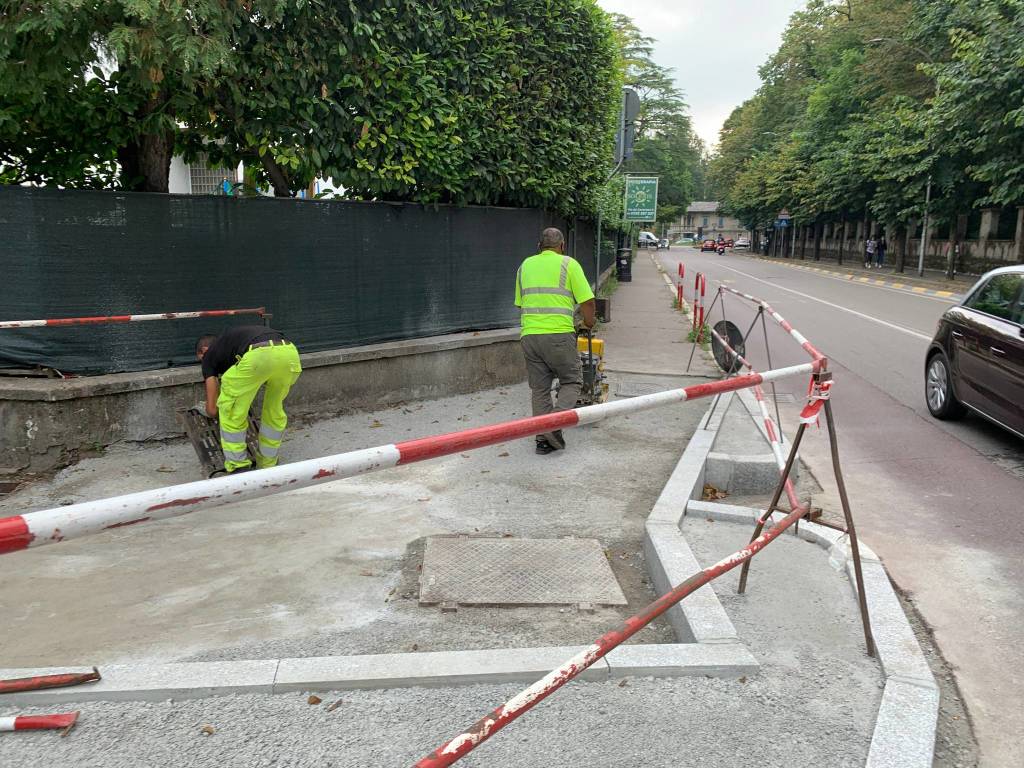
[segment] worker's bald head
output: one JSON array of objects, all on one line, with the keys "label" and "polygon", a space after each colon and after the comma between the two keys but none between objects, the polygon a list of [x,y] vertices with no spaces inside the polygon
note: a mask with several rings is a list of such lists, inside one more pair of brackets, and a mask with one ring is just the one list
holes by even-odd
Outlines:
[{"label": "worker's bald head", "polygon": [[561,253],[564,245],[564,237],[562,233],[558,228],[550,227],[542,231],[539,245],[541,250],[552,250]]}]

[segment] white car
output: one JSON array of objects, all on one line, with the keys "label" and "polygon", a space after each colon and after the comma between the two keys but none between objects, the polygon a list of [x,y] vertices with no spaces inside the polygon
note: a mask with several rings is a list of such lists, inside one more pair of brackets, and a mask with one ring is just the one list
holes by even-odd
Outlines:
[{"label": "white car", "polygon": [[749,238],[741,237],[736,240],[733,246],[733,250],[749,249],[751,245]]}]

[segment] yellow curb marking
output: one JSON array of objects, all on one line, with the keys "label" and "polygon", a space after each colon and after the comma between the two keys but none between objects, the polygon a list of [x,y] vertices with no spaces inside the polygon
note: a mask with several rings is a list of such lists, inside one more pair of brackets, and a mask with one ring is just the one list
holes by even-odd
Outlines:
[{"label": "yellow curb marking", "polygon": [[857,278],[859,282],[868,282],[869,280],[869,278],[865,277],[860,277],[858,278]]},{"label": "yellow curb marking", "polygon": [[923,287],[912,287],[911,290],[916,293],[924,293],[927,289]]},{"label": "yellow curb marking", "polygon": [[905,284],[903,283],[893,283],[892,282],[891,287],[896,288],[903,288]]},{"label": "yellow curb marking", "polygon": [[943,297],[949,297],[954,295],[952,291],[947,291],[943,290],[941,291],[937,291],[934,293],[938,296]]}]

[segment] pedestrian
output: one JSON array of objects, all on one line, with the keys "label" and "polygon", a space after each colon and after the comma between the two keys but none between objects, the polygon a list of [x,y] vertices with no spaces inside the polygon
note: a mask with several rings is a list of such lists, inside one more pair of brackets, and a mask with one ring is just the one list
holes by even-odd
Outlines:
[{"label": "pedestrian", "polygon": [[[515,304],[521,311],[521,345],[524,353],[531,392],[532,415],[536,416],[574,408],[581,390],[582,373],[574,322],[574,309],[578,304],[584,324],[588,329],[595,325],[595,306],[594,295],[579,263],[564,253],[564,236],[558,228],[547,228],[542,232],[539,246],[540,252],[524,260],[517,273],[515,292]],[[543,455],[566,448],[561,429],[536,436],[536,453]],[[551,386],[556,377],[559,382],[557,404],[553,401]]]},{"label": "pedestrian", "polygon": [[865,245],[866,252],[865,257],[865,268],[870,269],[874,258],[876,247],[876,242],[873,236],[869,236]]},{"label": "pedestrian", "polygon": [[880,270],[884,267],[887,249],[887,243],[884,233],[877,242],[876,247],[876,267]]},{"label": "pedestrian", "polygon": [[265,386],[256,459],[257,469],[276,466],[287,421],[283,403],[302,371],[297,348],[278,331],[263,326],[242,325],[232,327],[219,336],[203,335],[196,343],[196,354],[200,362],[205,383],[207,415],[219,419],[221,445],[224,453],[226,473],[247,471],[253,468],[247,451],[246,440],[249,410],[261,387]]}]

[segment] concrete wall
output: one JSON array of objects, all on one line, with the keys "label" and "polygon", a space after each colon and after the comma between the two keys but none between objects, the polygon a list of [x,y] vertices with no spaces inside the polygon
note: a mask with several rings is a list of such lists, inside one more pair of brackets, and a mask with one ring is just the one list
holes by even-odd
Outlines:
[{"label": "concrete wall", "polygon": [[[84,455],[120,441],[159,440],[184,436],[177,413],[202,401],[203,387],[198,365],[160,370],[65,379],[0,378],[0,478],[16,479],[66,466]],[[391,406],[403,401],[432,398],[516,383],[525,380],[525,369],[518,343],[518,328],[439,336],[312,353],[301,356],[304,372],[287,400],[289,415],[300,419]]]}]

